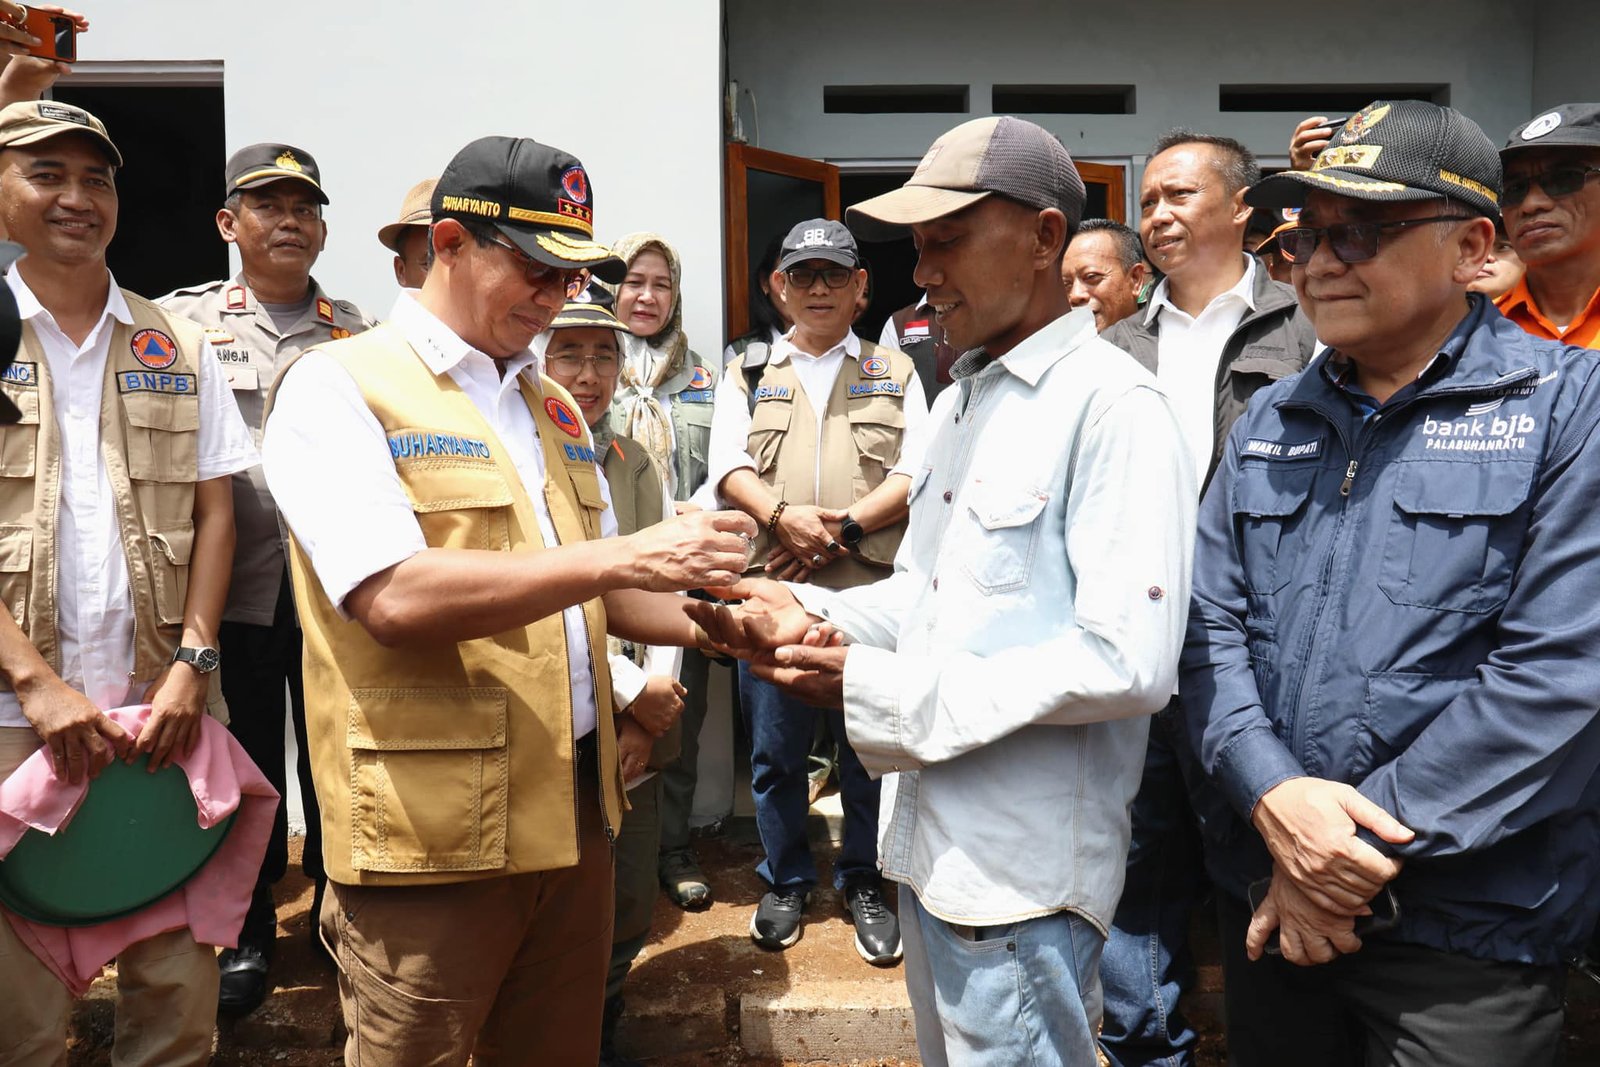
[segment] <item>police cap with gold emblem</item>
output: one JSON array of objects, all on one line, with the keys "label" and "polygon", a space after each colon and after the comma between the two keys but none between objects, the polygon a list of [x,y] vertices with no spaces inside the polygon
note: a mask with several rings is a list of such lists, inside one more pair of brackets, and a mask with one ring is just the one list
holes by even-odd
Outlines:
[{"label": "police cap with gold emblem", "polygon": [[1311,189],[1340,196],[1370,201],[1416,201],[1446,196],[1491,219],[1498,216],[1502,177],[1499,155],[1494,145],[1478,125],[1457,110],[1420,100],[1375,101],[1350,118],[1331,138],[1308,171],[1286,171],[1269,176],[1247,190],[1244,203],[1257,208],[1301,207]]},{"label": "police cap with gold emblem", "polygon": [[302,149],[288,145],[272,143],[259,143],[242,148],[233,154],[226,166],[226,198],[241,190],[256,188],[278,180],[291,179],[303,181],[311,186],[322,204],[330,202],[320,183],[320,172],[313,157]]},{"label": "police cap with gold emblem", "polygon": [[593,240],[593,190],[583,164],[571,154],[526,138],[494,136],[474,140],[457,153],[441,175],[430,205],[434,221],[448,217],[489,223],[532,259],[557,268],[585,268],[604,281],[621,282],[627,268],[606,246]]}]

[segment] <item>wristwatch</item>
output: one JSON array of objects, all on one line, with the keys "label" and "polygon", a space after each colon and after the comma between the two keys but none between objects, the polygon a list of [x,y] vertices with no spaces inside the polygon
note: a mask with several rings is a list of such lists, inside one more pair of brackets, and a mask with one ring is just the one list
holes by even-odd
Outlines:
[{"label": "wristwatch", "polygon": [[216,670],[220,665],[220,653],[215,647],[198,647],[200,648],[182,647],[178,648],[173,657],[173,662],[181,662],[188,663],[198,672],[202,674],[208,674]]},{"label": "wristwatch", "polygon": [[865,531],[861,524],[852,517],[847,514],[841,522],[840,533],[841,539],[847,548],[853,550],[857,549],[865,535]]}]

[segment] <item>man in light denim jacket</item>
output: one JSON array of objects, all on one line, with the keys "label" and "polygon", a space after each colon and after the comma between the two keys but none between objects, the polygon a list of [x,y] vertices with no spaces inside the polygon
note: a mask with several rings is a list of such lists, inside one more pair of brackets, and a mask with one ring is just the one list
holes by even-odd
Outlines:
[{"label": "man in light denim jacket", "polygon": [[890,578],[845,592],[751,581],[734,590],[744,607],[697,610],[712,643],[764,649],[754,668],[814,705],[843,707],[850,740],[870,773],[899,772],[897,790],[885,790],[880,854],[885,876],[897,881],[908,984],[923,1064],[1093,1064],[1100,1011],[1099,956],[1121,886],[1129,835],[1128,806],[1138,785],[1150,715],[1170,699],[1185,619],[1195,513],[1192,470],[1171,409],[1149,373],[1097,335],[1088,309],[1071,310],[1059,274],[1062,252],[1081,216],[1084,187],[1060,141],[1033,123],[1003,116],[969,121],[937,140],[905,187],[850,209],[853,228],[869,239],[911,230],[920,250],[915,282],[927,289],[951,344],[966,353],[953,368],[957,383],[935,401],[924,466],[912,482],[910,524]]}]

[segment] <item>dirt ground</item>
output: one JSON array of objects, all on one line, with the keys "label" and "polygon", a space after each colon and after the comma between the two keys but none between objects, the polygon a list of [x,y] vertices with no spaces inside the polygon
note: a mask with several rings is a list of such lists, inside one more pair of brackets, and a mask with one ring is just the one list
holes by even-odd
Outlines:
[{"label": "dirt ground", "polygon": [[[655,1067],[789,1067],[789,1061],[749,1057],[738,1046],[737,1031],[739,995],[756,991],[823,988],[831,983],[865,984],[902,982],[900,968],[881,970],[865,965],[854,952],[851,929],[829,884],[828,856],[823,855],[822,886],[808,908],[801,942],[782,954],[763,951],[749,941],[746,925],[763,887],[752,871],[760,853],[751,833],[737,828],[726,836],[700,842],[700,853],[717,895],[717,903],[704,913],[685,913],[660,900],[651,940],[632,973],[627,995],[631,1004],[647,1004],[679,988],[721,988],[728,1006],[726,1045],[709,1051],[652,1057],[644,1047],[630,1050]],[[280,925],[269,1002],[249,1018],[220,1024],[215,1064],[224,1067],[332,1067],[341,1062],[341,1027],[333,968],[311,950],[307,913],[312,892],[309,885],[294,867],[279,889]],[[1567,1067],[1600,1067],[1600,985],[1573,973],[1568,986]],[[72,1067],[106,1067],[110,1063],[112,975],[102,979],[75,1015],[70,1060]],[[1201,1031],[1200,1067],[1222,1067],[1226,1058],[1211,995],[1191,1016]],[[1213,994],[1219,989],[1214,936],[1202,922],[1196,928],[1201,990]],[[888,1059],[841,1061],[866,1067],[915,1067],[914,1061]]]}]

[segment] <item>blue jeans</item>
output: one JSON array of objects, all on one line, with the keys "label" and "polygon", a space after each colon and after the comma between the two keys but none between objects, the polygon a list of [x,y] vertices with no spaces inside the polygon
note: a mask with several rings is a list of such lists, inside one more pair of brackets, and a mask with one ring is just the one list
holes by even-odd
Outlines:
[{"label": "blue jeans", "polygon": [[809,808],[807,762],[818,718],[826,715],[839,749],[838,765],[843,812],[842,846],[834,869],[834,887],[841,890],[847,881],[864,875],[876,879],[879,782],[869,777],[849,744],[840,710],[822,711],[783,694],[778,688],[751,675],[747,663],[737,665],[740,700],[751,745],[752,785],[758,829],[766,855],[756,872],[773,887],[807,892],[817,883],[817,869],[811,854],[806,825]]},{"label": "blue jeans", "polygon": [[1090,1067],[1097,1062],[1095,1035],[1102,1009],[1098,969],[1103,937],[1087,920],[1067,911],[997,927],[957,927],[927,913],[911,886],[899,886],[899,909],[907,987],[914,1012],[917,1042],[923,1067]]},{"label": "blue jeans", "polygon": [[1175,700],[1152,721],[1143,777],[1132,807],[1132,838],[1124,885],[1100,967],[1106,998],[1101,1045],[1115,1067],[1193,1067],[1197,1035],[1178,1010],[1179,996],[1193,984],[1194,966],[1188,943],[1191,914],[1205,888],[1200,838],[1187,782],[1198,769],[1190,753],[1179,708]]}]

